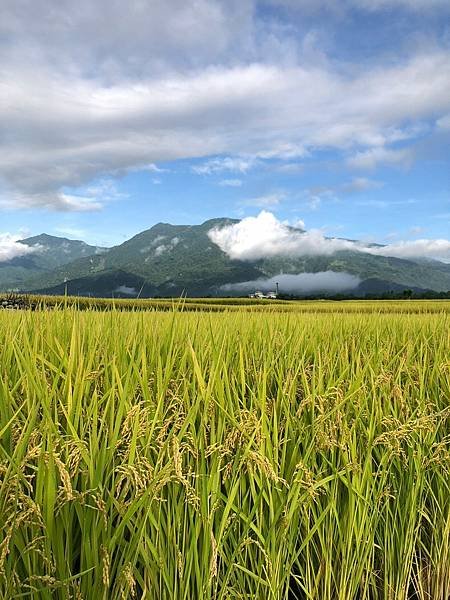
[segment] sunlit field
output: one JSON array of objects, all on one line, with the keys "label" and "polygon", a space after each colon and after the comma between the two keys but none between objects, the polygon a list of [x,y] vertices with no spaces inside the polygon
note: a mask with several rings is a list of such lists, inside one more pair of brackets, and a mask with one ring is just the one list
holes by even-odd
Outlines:
[{"label": "sunlit field", "polygon": [[283,600],[448,600],[450,596],[450,301],[236,303],[221,301],[148,303],[145,310],[118,310],[120,303],[95,311],[86,304],[77,308],[62,298],[58,308],[32,311],[0,310],[0,598],[72,599]]}]

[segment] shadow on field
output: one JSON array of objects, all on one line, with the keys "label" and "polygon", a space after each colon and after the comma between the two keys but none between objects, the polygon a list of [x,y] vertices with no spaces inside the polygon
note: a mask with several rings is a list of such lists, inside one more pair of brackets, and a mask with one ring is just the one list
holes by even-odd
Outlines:
[{"label": "shadow on field", "polygon": [[297,582],[294,577],[290,577],[289,587],[288,600],[307,600],[307,597],[304,591],[302,590]]}]

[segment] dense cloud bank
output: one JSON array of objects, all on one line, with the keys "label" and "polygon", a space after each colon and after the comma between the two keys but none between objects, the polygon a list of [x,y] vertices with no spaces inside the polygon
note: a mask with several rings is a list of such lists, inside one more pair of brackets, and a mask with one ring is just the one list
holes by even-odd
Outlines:
[{"label": "dense cloud bank", "polygon": [[332,255],[336,252],[345,250],[369,253],[375,255],[403,258],[431,258],[450,261],[450,240],[443,239],[433,240],[424,239],[397,243],[383,246],[363,244],[359,242],[336,238],[326,238],[320,230],[301,231],[290,227],[276,218],[271,212],[261,211],[258,216],[245,218],[238,223],[220,228],[213,228],[209,233],[210,239],[216,244],[232,259],[251,261],[266,258],[275,257]]}]

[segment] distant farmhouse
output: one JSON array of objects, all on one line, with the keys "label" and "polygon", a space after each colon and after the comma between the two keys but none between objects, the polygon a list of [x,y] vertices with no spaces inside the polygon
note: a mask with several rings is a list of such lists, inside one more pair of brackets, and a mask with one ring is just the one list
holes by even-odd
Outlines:
[{"label": "distant farmhouse", "polygon": [[276,290],[265,293],[261,292],[263,291],[258,290],[253,293],[249,294],[249,298],[266,299],[277,299],[279,294],[278,283],[276,283]]}]

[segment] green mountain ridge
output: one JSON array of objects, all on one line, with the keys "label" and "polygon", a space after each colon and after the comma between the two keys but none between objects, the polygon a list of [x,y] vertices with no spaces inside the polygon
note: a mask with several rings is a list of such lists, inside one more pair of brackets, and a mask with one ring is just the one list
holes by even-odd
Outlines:
[{"label": "green mountain ridge", "polygon": [[35,252],[14,258],[8,261],[0,262],[0,290],[16,289],[20,290],[26,288],[32,280],[45,276],[62,266],[70,263],[79,259],[102,253],[107,249],[87,244],[83,241],[42,234],[21,240],[20,243],[36,249]]},{"label": "green mountain ridge", "polygon": [[[183,293],[194,296],[224,294],[222,286],[244,282],[251,282],[284,274],[316,273],[331,271],[353,275],[361,280],[362,290],[375,285],[377,289],[394,290],[405,288],[423,290],[450,291],[450,265],[438,261],[410,260],[381,256],[355,251],[340,251],[330,256],[279,257],[251,261],[232,260],[209,238],[208,233],[213,227],[220,227],[239,222],[235,219],[215,218],[198,225],[175,225],[159,223],[119,245],[109,249],[97,248],[80,242],[44,235],[22,241],[27,244],[41,246],[46,249],[6,263],[0,263],[0,289],[13,287],[19,290],[99,296],[177,296]],[[373,282],[364,287],[365,280]]]}]

